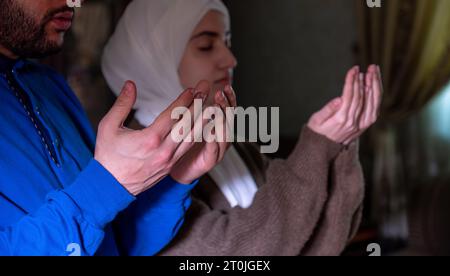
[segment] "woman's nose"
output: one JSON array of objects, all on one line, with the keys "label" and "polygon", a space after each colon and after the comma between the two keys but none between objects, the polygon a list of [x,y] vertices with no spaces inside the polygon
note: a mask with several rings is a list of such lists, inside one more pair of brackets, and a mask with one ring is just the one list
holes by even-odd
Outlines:
[{"label": "woman's nose", "polygon": [[220,63],[220,67],[223,69],[232,69],[236,67],[237,65],[237,61],[231,50],[227,47],[224,47],[223,50],[222,58]]}]

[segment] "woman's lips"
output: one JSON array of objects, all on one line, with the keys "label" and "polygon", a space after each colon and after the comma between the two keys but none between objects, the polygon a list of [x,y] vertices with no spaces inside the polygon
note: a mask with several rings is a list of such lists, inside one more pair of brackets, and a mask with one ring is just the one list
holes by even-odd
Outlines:
[{"label": "woman's lips", "polygon": [[231,77],[226,77],[221,79],[220,79],[215,82],[222,85],[227,85],[231,84],[232,80]]},{"label": "woman's lips", "polygon": [[54,25],[57,30],[62,31],[67,31],[71,27],[74,15],[73,12],[64,12],[55,15],[50,22]]}]

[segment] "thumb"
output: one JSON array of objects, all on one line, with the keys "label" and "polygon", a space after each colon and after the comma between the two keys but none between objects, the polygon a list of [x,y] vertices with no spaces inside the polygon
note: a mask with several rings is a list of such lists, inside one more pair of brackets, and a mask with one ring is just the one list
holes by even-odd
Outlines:
[{"label": "thumb", "polygon": [[125,121],[129,115],[136,101],[137,93],[135,84],[131,81],[127,81],[123,87],[121,92],[113,106],[105,117],[105,118],[108,123],[108,125],[112,126],[116,128],[122,127]]},{"label": "thumb", "polygon": [[327,120],[331,117],[338,111],[341,106],[342,101],[341,98],[337,98],[331,101],[316,114],[318,120],[322,122],[323,122]]}]

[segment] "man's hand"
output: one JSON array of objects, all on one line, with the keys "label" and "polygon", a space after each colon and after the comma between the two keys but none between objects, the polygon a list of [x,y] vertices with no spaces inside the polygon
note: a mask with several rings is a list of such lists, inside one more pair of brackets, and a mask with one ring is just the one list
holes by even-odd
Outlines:
[{"label": "man's hand", "polygon": [[[133,82],[127,82],[113,107],[100,123],[95,151],[95,159],[107,169],[129,192],[135,196],[147,190],[167,176],[176,162],[192,148],[193,144],[183,141],[179,143],[174,141],[170,134],[173,127],[177,122],[171,119],[172,110],[178,107],[185,107],[191,109],[194,103],[194,98],[205,99],[209,93],[209,85],[203,81],[194,89],[189,89],[182,93],[155,121],[152,125],[145,129],[137,131],[125,128],[123,124],[131,111],[136,99],[136,88]],[[182,116],[195,116],[191,113],[187,113]],[[195,122],[195,118],[190,118]]]},{"label": "man's hand", "polygon": [[371,126],[377,121],[382,98],[383,91],[380,68],[375,65],[371,65],[368,69],[367,75],[360,73],[359,67],[355,67],[350,70],[347,75],[342,97],[334,99],[321,110],[312,116],[308,124],[309,128],[319,134],[321,134],[338,143],[347,145],[357,139]]},{"label": "man's hand", "polygon": [[[225,141],[218,141],[206,142],[212,137],[204,137],[206,141],[196,144],[191,151],[186,154],[173,168],[170,175],[180,183],[190,183],[194,180],[200,177],[215,167],[218,163],[222,161],[227,149],[229,148],[230,144]],[[235,94],[231,86],[226,86],[223,92],[218,90],[214,99],[216,107],[221,109],[225,116],[227,107],[236,107],[237,103]],[[228,135],[232,135],[232,133],[228,133],[233,129],[231,125],[232,121],[231,118],[219,118],[215,117],[224,132],[222,136],[225,140]],[[209,122],[203,120],[204,125]]]}]

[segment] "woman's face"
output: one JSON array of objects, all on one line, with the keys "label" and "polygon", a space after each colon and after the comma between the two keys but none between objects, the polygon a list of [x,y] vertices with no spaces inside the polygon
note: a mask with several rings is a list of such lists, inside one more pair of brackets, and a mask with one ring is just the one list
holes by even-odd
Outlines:
[{"label": "woman's face", "polygon": [[[194,30],[188,43],[179,67],[179,75],[181,83],[184,88],[193,87],[201,80],[208,80],[212,85],[212,93],[223,89],[227,84],[231,84],[232,80],[232,70],[236,67],[237,63],[236,59],[230,50],[230,32],[226,29],[225,16],[221,13],[217,11],[209,11]],[[210,101],[215,97],[210,97]]]}]

